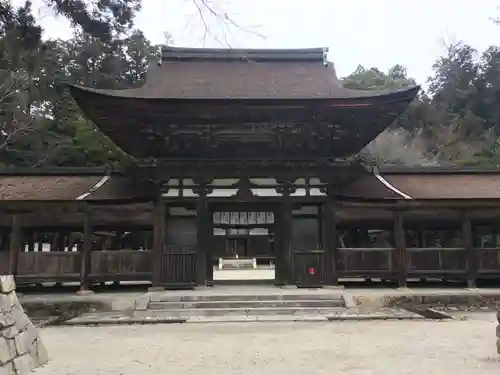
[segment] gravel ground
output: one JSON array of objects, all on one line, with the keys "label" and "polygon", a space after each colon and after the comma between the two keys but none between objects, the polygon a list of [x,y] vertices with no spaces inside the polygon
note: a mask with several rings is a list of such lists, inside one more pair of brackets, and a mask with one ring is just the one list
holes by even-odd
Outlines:
[{"label": "gravel ground", "polygon": [[370,375],[374,374],[393,375],[445,375],[449,373],[456,375],[488,375],[500,373],[500,361],[495,349],[495,316],[487,313],[483,318],[466,321],[393,321],[306,323],[258,323],[200,324],[98,327],[54,327],[41,329],[41,334],[52,358],[49,364],[35,371],[34,375],[90,375],[119,375],[182,374],[196,375],[255,374],[293,375],[328,374]]}]

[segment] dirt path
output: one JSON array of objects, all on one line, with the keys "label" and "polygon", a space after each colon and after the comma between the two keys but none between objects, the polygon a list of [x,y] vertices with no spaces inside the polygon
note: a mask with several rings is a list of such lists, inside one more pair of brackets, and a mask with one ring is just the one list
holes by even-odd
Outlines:
[{"label": "dirt path", "polygon": [[386,375],[444,375],[448,373],[455,375],[488,375],[500,373],[500,361],[495,349],[495,318],[493,314],[469,321],[373,322],[201,324],[114,327],[99,327],[47,328],[40,331],[52,359],[47,366],[36,371],[35,375],[109,375],[140,375],[161,374],[216,375],[236,374],[309,375],[313,374]]}]

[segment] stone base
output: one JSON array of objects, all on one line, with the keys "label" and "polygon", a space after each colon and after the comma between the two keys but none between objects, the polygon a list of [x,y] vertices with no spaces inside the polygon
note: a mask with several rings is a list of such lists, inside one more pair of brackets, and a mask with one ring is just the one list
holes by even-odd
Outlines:
[{"label": "stone base", "polygon": [[295,285],[287,284],[285,285],[280,285],[279,288],[284,289],[297,289],[297,286]]},{"label": "stone base", "polygon": [[166,288],[165,287],[157,286],[153,286],[148,288],[148,292],[160,292],[166,290]]},{"label": "stone base", "polygon": [[31,322],[19,302],[15,292],[15,282],[13,276],[0,276],[0,375],[22,375],[26,374],[48,362],[48,354],[38,334],[37,330]]},{"label": "stone base", "polygon": [[81,296],[86,296],[93,295],[96,293],[91,290],[90,290],[84,289],[86,290],[78,290],[76,293],[76,295]]},{"label": "stone base", "polygon": [[410,291],[410,287],[409,289],[406,285],[405,287],[399,287],[395,289],[398,291],[406,292]]},{"label": "stone base", "polygon": [[338,284],[340,285],[323,285],[323,288],[326,289],[343,290],[346,288],[344,287],[346,286]]}]

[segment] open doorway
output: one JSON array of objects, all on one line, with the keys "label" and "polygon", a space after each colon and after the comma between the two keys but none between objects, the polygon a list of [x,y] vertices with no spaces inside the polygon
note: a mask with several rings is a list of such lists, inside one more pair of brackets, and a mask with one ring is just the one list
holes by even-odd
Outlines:
[{"label": "open doorway", "polygon": [[275,279],[274,228],[274,214],[265,212],[215,212],[213,216],[214,220],[213,242],[214,246],[212,254],[213,276],[213,282],[236,283],[268,282],[272,283]]}]

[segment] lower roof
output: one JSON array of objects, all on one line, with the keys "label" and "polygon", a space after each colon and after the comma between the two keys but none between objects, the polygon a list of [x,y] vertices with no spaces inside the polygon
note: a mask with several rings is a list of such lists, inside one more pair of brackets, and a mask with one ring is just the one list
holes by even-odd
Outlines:
[{"label": "lower roof", "polygon": [[[372,200],[455,200],[459,199],[472,200],[500,199],[500,170],[443,169],[429,168],[384,169],[373,174],[368,173],[344,188],[342,195],[347,198],[356,198]],[[85,201],[94,202],[105,201],[111,203],[115,201],[143,201],[153,199],[151,192],[146,181],[137,181],[127,176],[102,173],[98,174],[96,170],[82,169],[58,169],[47,172],[28,171],[24,170],[0,171],[0,201]]]},{"label": "lower roof", "polygon": [[63,170],[59,173],[55,170],[44,173],[20,172],[10,171],[6,173],[0,173],[0,201],[62,201],[66,202],[75,201],[142,201],[147,200],[151,197],[145,183],[138,183],[127,177],[118,175],[100,174],[85,169],[68,171]]}]

